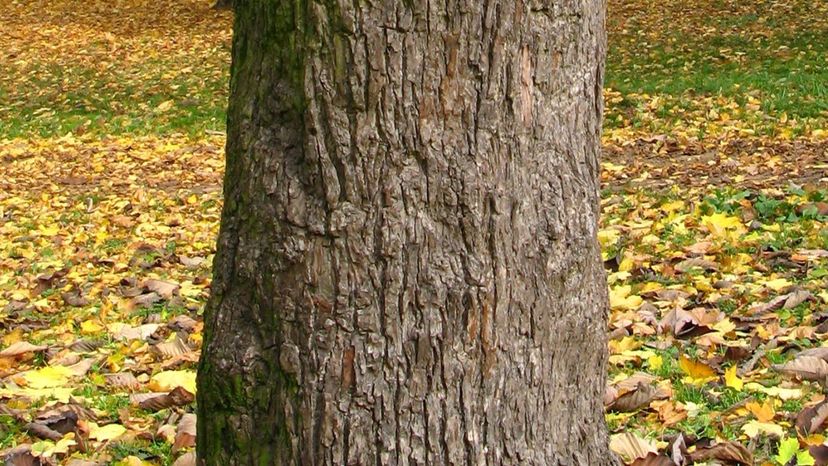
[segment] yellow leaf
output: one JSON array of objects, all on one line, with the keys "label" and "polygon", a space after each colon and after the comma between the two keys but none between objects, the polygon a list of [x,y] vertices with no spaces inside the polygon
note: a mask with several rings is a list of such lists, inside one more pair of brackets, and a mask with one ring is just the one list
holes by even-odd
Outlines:
[{"label": "yellow leaf", "polygon": [[723,334],[721,335],[726,335],[736,329],[736,325],[728,318],[726,318],[714,324],[713,329]]},{"label": "yellow leaf", "polygon": [[168,100],[163,102],[162,102],[156,107],[156,111],[161,113],[167,111],[171,109],[173,105],[173,100]]},{"label": "yellow leaf", "polygon": [[625,257],[621,262],[619,265],[619,271],[623,272],[627,272],[632,271],[635,267],[635,262],[632,258],[628,257]]},{"label": "yellow leaf", "polygon": [[762,404],[755,402],[749,402],[745,404],[746,409],[752,413],[756,417],[758,421],[764,423],[772,421],[775,416],[775,412],[772,400],[768,399]]},{"label": "yellow leaf", "polygon": [[95,422],[89,422],[90,427],[89,438],[101,441],[106,441],[115,439],[126,433],[127,429],[123,426],[119,424],[110,424],[100,427]]},{"label": "yellow leaf", "polygon": [[33,388],[10,388],[0,389],[0,397],[23,397],[35,400],[46,398],[50,398],[63,403],[67,403],[72,395],[72,388],[53,387],[55,388],[31,389]]},{"label": "yellow leaf", "polygon": [[132,455],[130,455],[117,462],[115,466],[153,466],[153,463],[150,463]]},{"label": "yellow leaf", "polygon": [[22,376],[27,386],[34,389],[57,387],[65,386],[73,374],[69,368],[62,366],[48,366],[40,369],[24,372]]},{"label": "yellow leaf", "polygon": [[749,420],[742,428],[742,430],[748,437],[753,438],[757,436],[761,433],[763,434],[775,436],[780,438],[784,435],[784,431],[782,427],[776,424],[770,423],[765,423],[755,420]]},{"label": "yellow leaf", "polygon": [[641,343],[637,341],[637,337],[629,336],[623,338],[619,340],[613,340],[609,342],[610,352],[613,354],[618,354],[627,351],[633,350],[641,346]]},{"label": "yellow leaf", "polygon": [[2,338],[2,344],[7,347],[19,342],[22,340],[22,328],[19,327],[14,330],[10,332],[5,334]]},{"label": "yellow leaf", "polygon": [[162,392],[170,391],[179,386],[191,393],[196,394],[196,371],[181,370],[179,371],[165,371],[155,374],[147,385],[152,390]]},{"label": "yellow leaf", "polygon": [[56,443],[54,449],[53,448],[54,453],[65,454],[69,452],[70,447],[77,445],[77,443],[74,439],[75,434],[70,432],[71,433],[66,434],[63,438]]},{"label": "yellow leaf", "polygon": [[764,283],[764,286],[773,290],[774,291],[778,292],[782,290],[791,286],[793,284],[785,278],[776,278],[778,279],[771,280]]},{"label": "yellow leaf", "polygon": [[764,394],[785,400],[799,399],[803,397],[803,392],[799,389],[793,389],[777,387],[767,387],[755,382],[750,382],[745,384],[744,388],[749,391],[754,391],[764,393]]},{"label": "yellow leaf", "polygon": [[711,215],[702,217],[702,223],[714,236],[725,239],[733,239],[746,232],[746,230],[740,219],[734,216],[728,216],[720,213],[716,213]]},{"label": "yellow leaf", "polygon": [[725,371],[725,382],[726,386],[733,388],[738,391],[740,391],[743,389],[744,383],[737,374],[737,366],[734,365]]},{"label": "yellow leaf", "polygon": [[30,450],[32,456],[36,457],[47,458],[51,457],[54,452],[55,445],[53,441],[46,440],[35,442],[35,443],[31,445]]},{"label": "yellow leaf", "polygon": [[38,226],[38,230],[42,235],[47,236],[55,236],[60,230],[59,226],[55,225],[46,226],[42,225]]},{"label": "yellow leaf", "polygon": [[668,214],[682,209],[684,208],[685,204],[683,200],[677,200],[675,201],[666,203],[661,206],[661,209]]},{"label": "yellow leaf", "polygon": [[703,363],[695,361],[682,354],[679,359],[679,368],[695,382],[704,382],[716,377],[716,372],[709,366]]},{"label": "yellow leaf", "polygon": [[620,232],[614,228],[610,228],[608,229],[603,229],[598,232],[598,239],[601,245],[605,247],[610,246],[615,244],[620,236]]},{"label": "yellow leaf", "polygon": [[663,360],[662,356],[658,355],[655,355],[650,357],[647,361],[649,368],[653,370],[660,370],[663,365]]},{"label": "yellow leaf", "polygon": [[95,334],[99,333],[104,330],[104,327],[99,324],[91,319],[85,321],[81,323],[80,327],[81,333],[86,334]]},{"label": "yellow leaf", "polygon": [[643,299],[639,296],[635,295],[630,295],[631,291],[631,286],[627,285],[620,285],[611,289],[609,295],[611,308],[615,310],[633,310],[638,308],[643,303]]}]

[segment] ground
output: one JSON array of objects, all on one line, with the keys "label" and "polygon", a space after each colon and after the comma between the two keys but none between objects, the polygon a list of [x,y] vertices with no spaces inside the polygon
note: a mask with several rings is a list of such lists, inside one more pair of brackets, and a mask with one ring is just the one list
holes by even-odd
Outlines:
[{"label": "ground", "polygon": [[[615,450],[631,464],[637,456],[679,453],[685,460],[758,464],[826,464],[822,433],[827,412],[822,385],[828,376],[828,349],[820,349],[828,328],[828,187],[828,6],[824,2],[752,0],[610,0],[601,240],[610,286],[610,385],[605,402]],[[0,76],[0,337],[0,449],[22,465],[33,457],[57,464],[191,464],[194,439],[192,393],[202,325],[199,317],[209,291],[210,269],[220,212],[224,115],[232,13],[210,9],[213,0],[40,1],[10,3],[0,11],[0,50],[5,66]]]}]

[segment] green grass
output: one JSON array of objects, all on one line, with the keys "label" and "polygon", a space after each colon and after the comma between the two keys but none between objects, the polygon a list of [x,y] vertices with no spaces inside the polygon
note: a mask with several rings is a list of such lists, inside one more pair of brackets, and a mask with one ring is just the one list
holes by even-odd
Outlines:
[{"label": "green grass", "polygon": [[[828,27],[822,17],[825,9],[804,0],[789,1],[790,14],[780,15],[768,1],[701,1],[688,5],[672,0],[654,4],[633,0],[610,2],[609,25],[609,50],[606,85],[624,95],[645,94],[672,97],[657,114],[667,120],[679,120],[697,105],[698,98],[704,96],[722,96],[732,98],[744,108],[750,95],[760,102],[760,111],[777,118],[806,119],[823,119],[828,117]],[[625,101],[610,107],[607,121],[610,126],[618,123],[617,113],[629,113],[637,102]]]},{"label": "green grass", "polygon": [[[0,82],[0,96],[9,103],[0,107],[0,117],[4,121],[0,137],[60,136],[70,132],[84,133],[146,135],[178,132],[196,136],[207,130],[223,131],[227,88],[224,76],[205,72],[166,77],[165,70],[179,68],[181,63],[158,61],[137,64],[123,70],[106,73],[83,67],[62,68],[58,69],[51,65],[39,64],[25,70],[12,68],[11,73],[29,73],[32,77],[26,90],[2,88],[15,84]],[[158,105],[171,100],[173,105],[167,110],[159,110]]]}]

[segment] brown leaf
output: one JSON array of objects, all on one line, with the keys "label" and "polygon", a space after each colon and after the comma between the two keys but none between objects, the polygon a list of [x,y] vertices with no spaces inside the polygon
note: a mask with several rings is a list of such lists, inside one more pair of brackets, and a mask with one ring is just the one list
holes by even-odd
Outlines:
[{"label": "brown leaf", "polygon": [[3,466],[44,466],[53,464],[49,460],[33,456],[31,453],[31,444],[23,444],[5,451],[0,457],[3,462]]},{"label": "brown leaf", "polygon": [[695,258],[687,259],[676,264],[675,269],[681,272],[685,273],[694,268],[699,268],[708,271],[718,271],[718,264],[709,260],[704,259],[700,257]]},{"label": "brown leaf", "polygon": [[180,263],[186,267],[191,269],[196,268],[203,263],[205,259],[201,257],[190,257],[182,255],[178,257]]},{"label": "brown leaf", "polygon": [[178,368],[185,365],[195,363],[199,361],[200,351],[191,351],[191,352],[178,356],[176,356],[166,361],[161,364],[161,370],[170,370]]},{"label": "brown leaf", "polygon": [[648,455],[642,458],[637,459],[630,464],[630,466],[676,466],[675,462],[665,455],[656,453],[649,453]]},{"label": "brown leaf", "polygon": [[701,322],[697,316],[681,308],[675,308],[666,315],[659,323],[659,328],[663,331],[669,329],[676,338],[691,338],[703,335],[714,331],[711,327]]},{"label": "brown leaf", "polygon": [[702,241],[704,242],[699,242],[692,245],[684,248],[684,250],[691,254],[696,255],[704,255],[708,253],[711,249],[713,245],[713,243],[709,241]]},{"label": "brown leaf", "polygon": [[101,466],[101,463],[84,459],[77,458],[73,458],[68,461],[65,466]]},{"label": "brown leaf", "polygon": [[192,451],[181,456],[174,462],[172,466],[196,466],[196,453]]},{"label": "brown leaf", "polygon": [[96,359],[92,358],[87,358],[76,363],[68,366],[67,367],[74,375],[80,377],[85,375],[89,371],[96,361]]},{"label": "brown leaf", "polygon": [[78,423],[80,417],[78,413],[68,407],[68,405],[63,405],[44,412],[38,415],[34,421],[34,423],[42,425],[62,435],[76,430]]},{"label": "brown leaf", "polygon": [[61,294],[61,297],[65,303],[69,306],[76,307],[81,307],[86,306],[90,303],[86,298],[81,295],[79,291],[74,291],[72,292],[65,292]]},{"label": "brown leaf", "polygon": [[815,460],[815,466],[828,466],[828,446],[824,445],[817,445],[809,447],[809,452]]},{"label": "brown leaf", "polygon": [[64,435],[52,429],[48,426],[40,423],[34,422],[25,424],[25,429],[32,435],[38,438],[47,440],[51,440],[55,441],[60,440]]},{"label": "brown leaf", "polygon": [[817,347],[805,350],[797,354],[797,358],[806,356],[819,358],[828,361],[828,347]]},{"label": "brown leaf", "polygon": [[44,345],[33,345],[27,342],[20,341],[11,345],[2,351],[0,351],[0,358],[15,358],[31,353],[40,352],[46,350],[48,347]]},{"label": "brown leaf", "polygon": [[748,316],[755,317],[767,313],[774,310],[780,309],[785,303],[789,297],[789,294],[785,294],[776,297],[770,301],[766,303],[761,304],[751,307],[748,311]]},{"label": "brown leaf", "polygon": [[753,462],[752,454],[741,444],[734,442],[724,442],[711,446],[698,448],[693,452],[687,455],[690,463],[712,460],[724,461],[741,465],[752,466]]},{"label": "brown leaf", "polygon": [[796,421],[796,428],[805,437],[823,431],[825,422],[828,417],[828,401],[823,401],[814,406],[804,408],[797,416]]},{"label": "brown leaf", "polygon": [[186,315],[178,315],[171,321],[166,325],[174,331],[182,331],[188,333],[188,334],[193,332],[198,324],[196,320]]},{"label": "brown leaf", "polygon": [[138,327],[133,327],[128,325],[123,327],[119,332],[114,335],[116,339],[134,340],[138,339],[145,340],[151,336],[160,326],[159,324],[145,324]]},{"label": "brown leaf", "polygon": [[793,292],[788,294],[783,306],[784,309],[790,309],[795,307],[801,304],[806,301],[813,299],[813,295],[809,291],[805,290],[797,290]]},{"label": "brown leaf", "polygon": [[196,438],[196,421],[197,419],[195,414],[188,413],[184,415],[179,423],[175,441],[172,448],[172,452],[174,453],[184,448],[195,446]]},{"label": "brown leaf", "polygon": [[176,426],[169,424],[163,424],[156,430],[155,437],[157,439],[162,439],[166,442],[171,444],[174,442],[176,433]]},{"label": "brown leaf", "polygon": [[102,340],[78,340],[71,344],[68,348],[75,352],[83,353],[88,352],[93,352],[105,344]]},{"label": "brown leaf", "polygon": [[148,411],[159,411],[167,408],[187,405],[193,402],[195,398],[193,394],[181,387],[177,387],[168,393],[138,394],[131,396],[131,402]]},{"label": "brown leaf", "polygon": [[822,359],[810,356],[801,356],[784,364],[776,365],[772,365],[772,369],[784,374],[797,377],[804,380],[815,381],[825,381],[828,374],[828,362]]},{"label": "brown leaf", "polygon": [[192,352],[192,349],[180,338],[176,337],[174,341],[161,343],[156,345],[150,346],[150,351],[165,358],[170,358],[183,355]]},{"label": "brown leaf", "polygon": [[120,372],[122,373],[109,374],[105,375],[107,384],[115,388],[134,390],[140,388],[140,383],[132,373],[128,372]]},{"label": "brown leaf", "polygon": [[171,299],[177,293],[180,288],[180,285],[171,282],[160,280],[151,279],[144,282],[144,287],[148,290],[156,293],[167,300]]},{"label": "brown leaf", "polygon": [[636,388],[621,395],[611,402],[607,408],[609,411],[624,412],[632,412],[647,406],[654,400],[658,398],[658,388],[650,384],[639,382]]},{"label": "brown leaf", "polygon": [[132,307],[137,308],[148,307],[157,302],[161,301],[162,297],[158,293],[154,292],[150,292],[145,294],[139,295],[132,299],[131,304]]}]

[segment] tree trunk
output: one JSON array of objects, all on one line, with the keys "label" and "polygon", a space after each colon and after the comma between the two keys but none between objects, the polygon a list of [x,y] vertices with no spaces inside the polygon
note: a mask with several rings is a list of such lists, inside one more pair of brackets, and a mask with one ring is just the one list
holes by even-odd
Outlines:
[{"label": "tree trunk", "polygon": [[601,401],[605,382],[606,285],[597,243],[599,147],[605,41],[603,0],[390,0],[370,2],[335,0],[250,0],[236,4],[224,208],[199,376],[198,455],[205,465],[611,465]]}]

